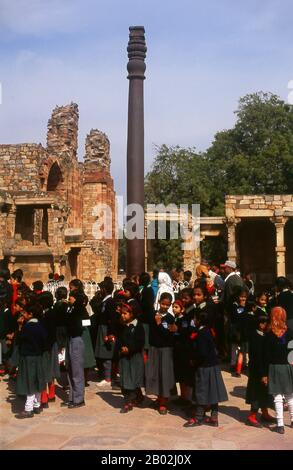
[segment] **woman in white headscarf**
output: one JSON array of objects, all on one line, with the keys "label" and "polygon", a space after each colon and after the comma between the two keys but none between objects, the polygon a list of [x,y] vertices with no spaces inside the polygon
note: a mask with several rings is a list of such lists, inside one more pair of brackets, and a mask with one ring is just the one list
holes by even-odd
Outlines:
[{"label": "woman in white headscarf", "polygon": [[[172,281],[169,275],[165,272],[159,272],[158,277],[158,290],[154,305],[155,311],[159,311],[159,300],[162,294],[167,292],[171,294],[172,298],[172,303],[174,302],[175,298],[174,292],[172,284]],[[173,314],[172,307],[171,305],[169,311],[172,315]]]}]

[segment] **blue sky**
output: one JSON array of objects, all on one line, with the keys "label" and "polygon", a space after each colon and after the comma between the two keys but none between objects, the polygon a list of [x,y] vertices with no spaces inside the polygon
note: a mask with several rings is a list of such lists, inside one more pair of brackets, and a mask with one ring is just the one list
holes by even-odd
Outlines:
[{"label": "blue sky", "polygon": [[126,174],[126,147],[128,83],[126,76],[128,29],[129,25],[145,25],[148,50],[145,89],[145,129],[146,171],[150,166],[155,154],[155,146],[165,143],[169,145],[193,146],[203,151],[212,141],[216,131],[232,127],[239,97],[247,93],[261,90],[275,92],[286,100],[288,93],[287,83],[293,79],[293,32],[292,28],[293,0],[248,0],[244,2],[232,0],[167,0],[0,0],[0,81],[2,85],[3,102],[0,106],[0,143],[39,142],[45,144],[47,122],[53,107],[74,101],[78,103],[80,112],[79,139],[79,159],[83,158],[85,137],[92,127],[108,133],[111,143],[112,170],[117,194],[125,194]]}]

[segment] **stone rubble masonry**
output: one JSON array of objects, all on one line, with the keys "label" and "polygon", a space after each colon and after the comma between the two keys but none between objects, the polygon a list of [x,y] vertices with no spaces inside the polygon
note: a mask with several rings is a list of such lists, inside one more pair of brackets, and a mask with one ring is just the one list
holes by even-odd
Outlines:
[{"label": "stone rubble masonry", "polygon": [[[84,162],[79,162],[77,158],[79,111],[76,103],[54,108],[48,123],[47,147],[37,144],[0,145],[0,259],[12,269],[23,267],[28,282],[39,278],[47,282],[49,272],[54,271],[65,275],[67,279],[78,276],[83,279],[101,281],[105,275],[111,275],[115,280],[118,269],[118,242],[115,238],[116,226],[116,211],[114,187],[110,172],[110,143],[108,137],[100,131],[92,129],[86,139]],[[93,226],[97,221],[98,216],[93,213],[95,206],[100,203],[107,204],[111,209],[111,214],[106,221],[112,229],[112,240],[96,240],[93,233]],[[33,209],[32,221],[24,221],[27,226],[19,229],[19,222],[23,211]],[[26,234],[32,230],[31,240]],[[16,233],[16,225],[21,233]]]}]

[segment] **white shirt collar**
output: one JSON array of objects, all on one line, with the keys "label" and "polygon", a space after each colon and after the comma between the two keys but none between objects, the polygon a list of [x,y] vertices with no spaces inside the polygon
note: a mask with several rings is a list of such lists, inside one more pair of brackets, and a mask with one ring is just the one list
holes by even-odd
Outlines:
[{"label": "white shirt collar", "polygon": [[225,279],[225,283],[231,276],[235,275],[239,276],[239,274],[238,273],[233,271],[232,273],[231,271],[230,275],[229,273]]},{"label": "white shirt collar", "polygon": [[105,302],[108,298],[112,298],[112,295],[110,294],[108,295],[104,298],[102,302]]}]

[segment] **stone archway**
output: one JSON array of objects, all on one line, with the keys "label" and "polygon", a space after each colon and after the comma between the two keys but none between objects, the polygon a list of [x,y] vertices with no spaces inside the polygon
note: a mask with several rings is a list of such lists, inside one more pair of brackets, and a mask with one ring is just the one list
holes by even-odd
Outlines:
[{"label": "stone archway", "polygon": [[55,191],[59,190],[62,184],[63,180],[62,173],[58,163],[54,162],[50,169],[48,176],[47,183],[47,191]]},{"label": "stone archway", "polygon": [[275,249],[276,245],[276,236],[274,224],[267,218],[257,218],[243,218],[237,226],[237,239],[238,255],[240,267],[242,273],[253,273],[255,280],[257,286],[270,287],[274,282],[276,275],[276,253]]}]

